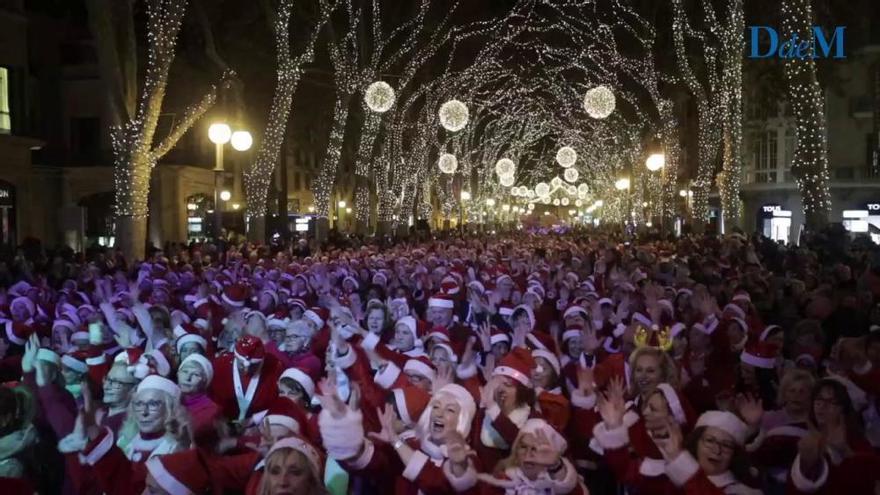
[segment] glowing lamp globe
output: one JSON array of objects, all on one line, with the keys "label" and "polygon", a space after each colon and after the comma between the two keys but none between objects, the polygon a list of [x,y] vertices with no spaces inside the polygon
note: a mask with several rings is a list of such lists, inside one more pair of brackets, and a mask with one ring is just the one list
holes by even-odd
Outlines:
[{"label": "glowing lamp globe", "polygon": [[231,194],[229,191],[225,190],[220,193],[220,199],[223,201],[229,201],[231,198]]},{"label": "glowing lamp globe", "polygon": [[583,102],[584,108],[590,117],[597,119],[602,119],[606,118],[614,111],[616,102],[614,94],[609,88],[600,85],[591,89],[586,92]]},{"label": "glowing lamp globe", "polygon": [[450,100],[442,105],[438,113],[441,125],[447,130],[453,132],[459,131],[467,125],[469,118],[469,112],[467,106],[459,100]]},{"label": "glowing lamp globe", "polygon": [[369,85],[365,92],[364,99],[365,103],[370,110],[377,113],[383,113],[388,111],[393,105],[396,98],[394,90],[388,83],[382,81],[378,81]]},{"label": "glowing lamp globe", "polygon": [[216,144],[224,144],[230,141],[232,133],[231,128],[226,123],[214,123],[209,127],[208,132],[209,139]]},{"label": "glowing lamp globe", "polygon": [[562,183],[562,179],[557,176],[552,179],[550,183],[552,187],[556,188],[561,187]]},{"label": "glowing lamp globe", "polygon": [[555,206],[559,206],[560,204],[560,199],[558,198],[554,198],[552,204]]},{"label": "glowing lamp globe", "polygon": [[238,151],[245,151],[251,148],[253,143],[253,139],[251,135],[248,131],[236,131],[231,134],[230,141],[233,148]]},{"label": "glowing lamp globe", "polygon": [[515,163],[511,160],[507,158],[502,158],[496,162],[495,169],[496,174],[500,177],[508,176],[512,176],[515,172],[516,168]]},{"label": "glowing lamp globe", "polygon": [[549,194],[550,190],[550,186],[543,182],[539,182],[535,187],[535,191],[534,189],[535,194],[541,197],[547,196]]},{"label": "glowing lamp globe", "polygon": [[556,160],[558,164],[564,168],[572,167],[576,162],[577,158],[577,154],[575,150],[570,147],[566,146],[559,149],[556,156]]},{"label": "glowing lamp globe", "polygon": [[439,157],[438,162],[438,167],[442,173],[448,174],[452,174],[456,172],[458,165],[457,158],[453,155],[448,153],[444,153]]},{"label": "glowing lamp globe", "polygon": [[649,156],[646,161],[646,166],[649,170],[653,172],[661,169],[665,164],[665,156],[662,154],[658,154],[656,153]]},{"label": "glowing lamp globe", "polygon": [[568,182],[572,183],[577,181],[579,177],[579,173],[577,169],[569,168],[564,171],[564,179]]},{"label": "glowing lamp globe", "polygon": [[515,177],[512,175],[504,175],[499,178],[499,182],[502,186],[507,187],[509,187],[513,185],[515,181]]}]

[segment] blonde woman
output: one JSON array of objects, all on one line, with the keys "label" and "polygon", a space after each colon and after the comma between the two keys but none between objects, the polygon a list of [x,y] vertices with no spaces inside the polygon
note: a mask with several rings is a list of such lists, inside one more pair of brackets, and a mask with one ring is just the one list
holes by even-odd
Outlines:
[{"label": "blonde woman", "polygon": [[308,442],[298,437],[288,437],[275,442],[270,449],[265,460],[265,466],[263,470],[254,472],[254,476],[262,475],[256,495],[322,495],[328,493],[322,481],[324,461],[323,454]]}]

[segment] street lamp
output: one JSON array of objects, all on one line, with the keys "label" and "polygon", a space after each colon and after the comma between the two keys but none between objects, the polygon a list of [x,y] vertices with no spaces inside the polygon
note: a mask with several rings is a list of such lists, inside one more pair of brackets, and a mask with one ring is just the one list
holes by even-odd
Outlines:
[{"label": "street lamp", "polygon": [[253,143],[253,139],[251,135],[248,131],[240,130],[232,133],[230,139],[232,147],[238,151],[247,151],[251,147]]},{"label": "street lamp", "polygon": [[646,161],[646,166],[649,171],[655,172],[661,169],[665,166],[665,155],[658,153],[656,153],[649,156]]},{"label": "street lamp", "polygon": [[231,199],[231,195],[230,191],[226,190],[223,190],[220,194],[220,199],[225,202],[230,200]]},{"label": "street lamp", "polygon": [[660,207],[660,229],[663,233],[665,216],[665,199],[664,195],[665,183],[665,155],[661,153],[653,153],[646,160],[646,168],[652,172],[661,171],[660,184],[660,199],[659,203]]},{"label": "street lamp", "polygon": [[222,228],[222,214],[223,210],[221,202],[225,202],[231,200],[231,192],[222,190],[224,169],[223,158],[224,145],[231,141],[232,147],[238,151],[244,151],[250,148],[252,144],[252,138],[249,132],[242,130],[233,132],[229,125],[223,122],[215,122],[209,126],[208,133],[209,140],[215,144],[215,162],[214,173],[215,177],[214,198],[214,223],[215,239],[219,239]]},{"label": "street lamp", "polygon": [[337,216],[339,221],[337,227],[338,229],[342,224],[343,211],[346,207],[346,203],[344,200],[340,200],[337,204]]}]

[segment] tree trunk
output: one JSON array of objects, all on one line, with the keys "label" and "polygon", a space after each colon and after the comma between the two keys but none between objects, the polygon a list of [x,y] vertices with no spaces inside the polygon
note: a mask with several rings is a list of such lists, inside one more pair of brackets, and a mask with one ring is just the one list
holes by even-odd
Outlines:
[{"label": "tree trunk", "polygon": [[316,213],[320,217],[329,218],[331,211],[331,193],[336,180],[338,166],[341,160],[342,150],[350,100],[352,95],[345,91],[338,91],[334,111],[334,118],[325,157],[322,163],[320,175],[314,186],[315,204]]},{"label": "tree trunk", "polygon": [[147,217],[117,216],[116,221],[115,239],[116,239],[115,247],[121,250],[127,262],[131,263],[137,260],[143,260],[145,257],[147,222]]},{"label": "tree trunk", "polygon": [[261,244],[266,243],[266,216],[250,216],[248,219],[248,232],[247,237],[248,241]]},{"label": "tree trunk", "polygon": [[315,219],[315,235],[317,242],[322,243],[326,241],[328,237],[329,229],[329,219],[326,217],[319,217]]}]

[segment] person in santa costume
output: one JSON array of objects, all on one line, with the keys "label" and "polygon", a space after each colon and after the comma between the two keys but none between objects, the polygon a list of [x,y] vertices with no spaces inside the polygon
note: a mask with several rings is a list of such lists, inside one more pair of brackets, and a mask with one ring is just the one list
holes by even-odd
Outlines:
[{"label": "person in santa costume", "polygon": [[186,409],[190,417],[194,442],[201,447],[211,447],[217,438],[216,429],[216,424],[222,420],[222,412],[219,406],[208,396],[206,392],[213,378],[213,366],[207,358],[200,354],[194,353],[186,357],[181,363],[177,373],[177,381],[181,390],[181,403]]},{"label": "person in santa costume", "polygon": [[362,413],[358,408],[358,394],[353,393],[349,404],[345,404],[332,392],[320,396],[323,407],[319,420],[321,436],[329,457],[340,461],[342,467],[351,473],[369,476],[382,482],[386,490],[397,495],[414,495],[418,493],[476,493],[478,460],[473,459],[465,438],[469,435],[476,408],[473,398],[467,390],[457,384],[447,384],[434,393],[430,403],[419,419],[416,437],[404,439],[395,431],[393,407],[389,406],[379,412],[380,432],[370,432],[370,439],[365,438]]},{"label": "person in santa costume", "polygon": [[522,427],[513,445],[510,456],[499,463],[493,474],[479,474],[482,495],[532,493],[549,493],[561,495],[588,495],[588,491],[581,481],[571,461],[565,458],[564,454],[567,449],[567,442],[563,436],[546,422],[540,419],[530,419]]},{"label": "person in santa costume", "polygon": [[244,335],[236,342],[233,353],[220,356],[213,361],[214,377],[209,389],[209,395],[221,408],[225,417],[242,425],[250,423],[245,420],[257,412],[267,409],[273,398],[277,396],[277,381],[283,369],[277,359],[266,352],[262,341],[254,335]]}]

